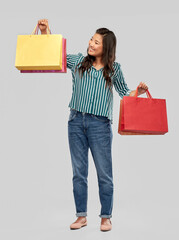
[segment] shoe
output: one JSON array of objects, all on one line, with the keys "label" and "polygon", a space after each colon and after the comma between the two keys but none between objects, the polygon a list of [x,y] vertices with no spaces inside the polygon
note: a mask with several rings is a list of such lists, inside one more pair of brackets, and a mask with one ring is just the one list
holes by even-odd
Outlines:
[{"label": "shoe", "polygon": [[82,227],[87,226],[87,219],[85,218],[78,218],[75,222],[70,225],[70,229],[73,230],[80,229]]},{"label": "shoe", "polygon": [[101,219],[101,223],[100,230],[103,231],[110,231],[112,228],[112,223],[110,219],[108,218],[103,218]]}]

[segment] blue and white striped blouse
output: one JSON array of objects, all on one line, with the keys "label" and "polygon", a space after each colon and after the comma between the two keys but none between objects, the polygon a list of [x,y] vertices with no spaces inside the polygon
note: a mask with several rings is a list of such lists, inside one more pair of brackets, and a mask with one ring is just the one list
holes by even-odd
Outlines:
[{"label": "blue and white striped blouse", "polygon": [[[88,74],[86,70],[81,79],[78,70],[77,70],[75,74],[75,68],[77,64],[83,61],[84,57],[82,53],[75,54],[67,54],[67,68],[71,69],[72,77],[72,95],[71,100],[68,107],[78,110],[77,111],[89,113],[96,115],[105,116],[113,123],[113,86],[112,88],[112,92],[110,91],[108,86],[105,87],[106,80],[103,76],[103,68],[97,70],[93,65]],[[115,89],[118,93],[121,98],[129,95],[131,91],[128,87],[124,79],[119,63],[115,62],[114,61],[113,65],[115,72],[113,76],[111,77],[112,81],[112,86],[114,85]]]}]

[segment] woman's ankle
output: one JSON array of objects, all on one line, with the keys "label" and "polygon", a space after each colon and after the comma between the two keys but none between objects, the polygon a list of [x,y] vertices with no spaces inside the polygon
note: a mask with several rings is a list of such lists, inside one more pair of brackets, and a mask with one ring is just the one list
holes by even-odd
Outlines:
[{"label": "woman's ankle", "polygon": [[78,219],[86,219],[86,216],[79,216]]}]

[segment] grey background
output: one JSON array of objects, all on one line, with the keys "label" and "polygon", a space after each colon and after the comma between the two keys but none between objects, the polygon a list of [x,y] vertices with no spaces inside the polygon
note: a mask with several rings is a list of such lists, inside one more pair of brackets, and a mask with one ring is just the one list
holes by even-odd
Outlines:
[{"label": "grey background", "polygon": [[[130,1],[79,1],[17,1],[5,1],[0,9],[1,31],[0,57],[1,61],[0,76],[0,197],[0,238],[4,240],[9,239],[27,240],[56,239],[63,238],[104,239],[108,238],[115,239],[178,239],[177,227],[179,223],[178,162],[178,75],[179,36],[178,31],[179,13],[177,1],[146,1],[142,0]],[[99,214],[100,208],[96,171],[90,151],[89,154],[89,180],[88,215],[88,226],[78,231],[70,231],[69,226],[76,218],[72,189],[72,172],[67,133],[67,124],[69,113],[68,105],[72,95],[72,77],[69,68],[67,74],[21,74],[15,67],[15,59],[17,34],[30,34],[40,18],[47,18],[53,34],[61,34],[67,38],[67,52],[73,54],[81,52],[85,55],[89,40],[98,27],[106,27],[115,32],[117,39],[117,56],[116,61],[120,62],[123,73],[129,88],[135,89],[141,80],[148,85],[151,95],[155,98],[165,98],[167,102],[169,133],[162,136],[122,136],[117,133],[118,125],[120,97],[115,90],[114,95],[113,154],[114,194],[114,204],[112,221],[113,230],[107,233],[99,232],[100,222]]]}]

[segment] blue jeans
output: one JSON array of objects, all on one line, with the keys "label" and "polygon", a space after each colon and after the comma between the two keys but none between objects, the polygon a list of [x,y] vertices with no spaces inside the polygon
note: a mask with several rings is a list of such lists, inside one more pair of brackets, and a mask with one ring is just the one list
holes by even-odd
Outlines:
[{"label": "blue jeans", "polygon": [[88,178],[88,151],[90,147],[91,152],[94,162],[96,168],[98,180],[99,194],[101,206],[101,211],[99,217],[104,218],[112,218],[113,198],[113,185],[112,162],[112,140],[113,136],[111,124],[110,120],[106,117],[93,115],[94,114],[83,113],[73,109],[70,109],[70,113],[68,121],[68,136],[71,159],[72,164],[73,176],[73,191],[76,208],[76,216],[87,216],[87,207],[88,185],[87,176]]}]

